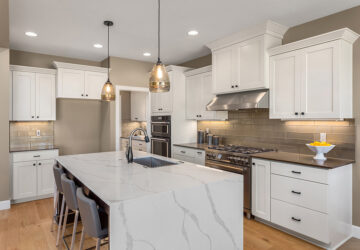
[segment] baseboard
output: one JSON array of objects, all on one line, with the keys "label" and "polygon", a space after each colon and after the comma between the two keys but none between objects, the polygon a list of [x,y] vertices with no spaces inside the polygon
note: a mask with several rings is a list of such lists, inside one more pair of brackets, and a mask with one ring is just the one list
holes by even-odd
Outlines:
[{"label": "baseboard", "polygon": [[353,225],[352,228],[352,236],[355,238],[360,239],[360,227],[358,226]]},{"label": "baseboard", "polygon": [[10,209],[10,200],[6,200],[4,201],[0,201],[0,210],[3,210]]}]

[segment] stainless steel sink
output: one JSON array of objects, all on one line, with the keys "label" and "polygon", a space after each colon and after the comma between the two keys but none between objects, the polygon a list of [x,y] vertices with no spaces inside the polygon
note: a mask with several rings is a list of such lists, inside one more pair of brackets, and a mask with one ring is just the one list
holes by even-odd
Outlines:
[{"label": "stainless steel sink", "polygon": [[142,158],[136,158],[132,161],[134,162],[141,165],[145,167],[152,168],[162,167],[167,166],[179,164],[177,163],[171,162],[159,159],[152,157],[144,157]]}]

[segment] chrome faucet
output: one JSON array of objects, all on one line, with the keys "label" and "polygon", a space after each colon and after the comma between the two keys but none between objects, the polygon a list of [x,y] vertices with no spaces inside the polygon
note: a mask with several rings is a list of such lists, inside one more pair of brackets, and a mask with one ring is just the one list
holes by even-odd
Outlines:
[{"label": "chrome faucet", "polygon": [[133,162],[133,158],[132,143],[132,137],[134,136],[135,132],[139,131],[143,131],[143,132],[145,136],[145,142],[148,143],[150,141],[147,133],[145,129],[141,128],[136,128],[130,133],[129,140],[128,148],[126,152],[126,157],[128,161],[128,163],[132,163]]}]

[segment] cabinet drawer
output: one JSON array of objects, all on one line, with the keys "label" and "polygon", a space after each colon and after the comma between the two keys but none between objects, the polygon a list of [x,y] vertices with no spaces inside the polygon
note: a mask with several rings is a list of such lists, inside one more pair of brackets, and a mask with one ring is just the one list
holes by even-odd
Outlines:
[{"label": "cabinet drawer", "polygon": [[301,207],[284,202],[275,199],[271,199],[271,222],[304,235],[325,243],[328,244],[330,243],[329,236],[328,216],[325,214]]},{"label": "cabinet drawer", "polygon": [[205,151],[203,150],[195,150],[195,155],[194,160],[196,164],[205,165]]},{"label": "cabinet drawer", "polygon": [[301,179],[316,182],[328,184],[328,170],[306,166],[299,165],[287,163],[277,162],[272,162],[271,165],[271,173]]},{"label": "cabinet drawer", "polygon": [[188,162],[195,163],[194,161],[195,159],[194,157],[190,157],[185,155],[173,154],[172,158],[182,161]]},{"label": "cabinet drawer", "polygon": [[58,150],[41,150],[39,151],[19,152],[12,153],[12,161],[15,162],[30,161],[37,160],[35,161],[47,159],[52,159],[58,156]]},{"label": "cabinet drawer", "polygon": [[271,197],[280,200],[324,213],[328,213],[327,203],[328,185],[288,177],[272,174],[271,177]]},{"label": "cabinet drawer", "polygon": [[173,148],[173,152],[174,154],[186,156],[191,157],[195,157],[196,153],[196,150],[184,147],[182,147],[174,146]]}]

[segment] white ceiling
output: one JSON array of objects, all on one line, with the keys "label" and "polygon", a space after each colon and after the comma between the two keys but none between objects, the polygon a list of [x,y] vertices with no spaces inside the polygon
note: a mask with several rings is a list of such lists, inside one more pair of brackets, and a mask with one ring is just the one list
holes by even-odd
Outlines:
[{"label": "white ceiling", "polygon": [[[102,25],[104,20],[109,19],[115,22],[111,32],[111,56],[115,56],[147,61],[156,61],[157,0],[21,0],[10,0],[10,43],[12,49],[99,61],[106,58],[106,27]],[[162,61],[167,64],[177,64],[211,53],[204,45],[224,36],[269,19],[288,26],[293,26],[356,6],[360,4],[360,0],[196,0],[162,0]],[[187,37],[187,30],[196,29],[201,33],[196,37]],[[35,38],[31,38],[24,35],[25,31],[35,31],[39,36]],[[96,42],[104,45],[103,49],[96,49],[92,46]],[[141,54],[146,51],[152,52],[152,57],[145,57]]]}]

